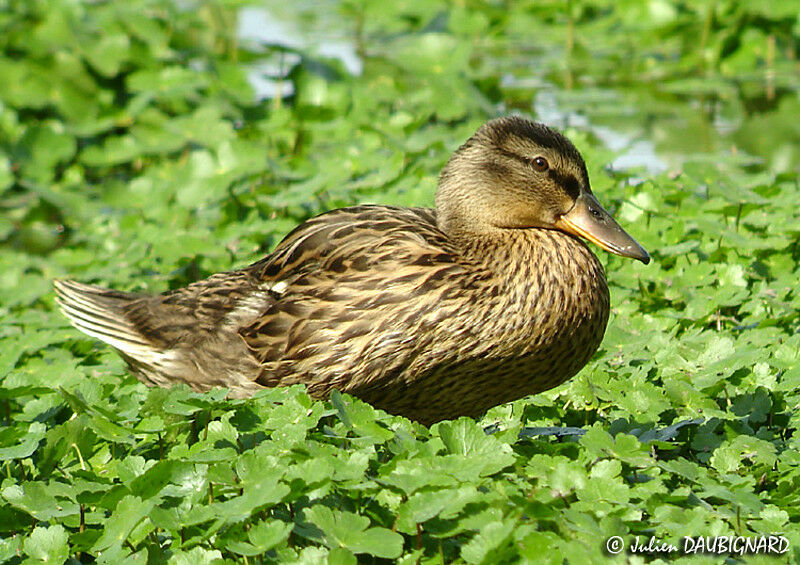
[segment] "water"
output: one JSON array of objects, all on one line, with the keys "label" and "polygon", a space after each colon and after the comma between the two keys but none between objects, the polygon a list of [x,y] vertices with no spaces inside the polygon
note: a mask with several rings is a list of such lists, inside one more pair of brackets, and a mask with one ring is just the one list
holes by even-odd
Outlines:
[{"label": "water", "polygon": [[[558,127],[571,127],[590,132],[616,154],[609,167],[616,170],[637,170],[649,175],[680,168],[688,161],[721,154],[761,156],[778,170],[792,168],[800,157],[795,131],[789,120],[800,108],[796,92],[789,89],[765,90],[764,77],[745,75],[738,83],[700,75],[684,79],[684,69],[668,71],[652,80],[625,78],[625,83],[617,85],[605,74],[615,57],[625,57],[612,51],[622,42],[612,43],[601,52],[610,59],[582,67],[583,75],[563,71],[565,47],[557,41],[531,48],[526,38],[509,37],[499,41],[486,39],[486,59],[497,65],[501,88],[531,93],[529,107],[514,106],[548,124]],[[264,55],[250,66],[249,78],[258,100],[292,96],[292,84],[285,76],[301,59],[301,51],[316,57],[338,59],[349,74],[362,75],[365,63],[355,40],[356,34],[352,15],[345,12],[347,4],[328,0],[314,2],[300,0],[292,3],[242,8],[239,14],[238,35],[241,43]],[[795,100],[782,118],[773,116],[788,98]],[[431,20],[432,30],[438,32],[446,19],[439,15]],[[681,62],[665,60],[660,63],[669,69]],[[778,83],[794,80],[778,73]],[[505,113],[505,102],[497,106],[497,113]],[[754,126],[751,119],[760,119],[764,122]]]},{"label": "water", "polygon": [[[263,60],[250,66],[249,80],[255,92],[257,100],[270,99],[280,96],[290,96],[293,92],[292,83],[283,80],[290,69],[300,61],[301,57],[296,51],[310,52],[316,56],[341,60],[348,72],[356,76],[362,73],[363,63],[357,54],[354,42],[348,40],[341,34],[329,31],[323,27],[304,28],[289,20],[277,17],[266,7],[256,7],[250,6],[242,9],[239,13],[237,34],[241,43],[265,52]],[[269,47],[280,46],[279,53],[270,52]]]},{"label": "water", "polygon": [[658,173],[666,171],[668,167],[667,163],[656,154],[654,142],[647,140],[636,139],[631,135],[618,131],[606,126],[593,125],[587,116],[578,112],[560,109],[555,92],[555,88],[543,90],[536,95],[533,106],[534,114],[537,118],[545,123],[559,127],[573,127],[589,131],[595,135],[610,149],[619,154],[610,165],[613,170],[635,170],[642,169],[649,173]]}]

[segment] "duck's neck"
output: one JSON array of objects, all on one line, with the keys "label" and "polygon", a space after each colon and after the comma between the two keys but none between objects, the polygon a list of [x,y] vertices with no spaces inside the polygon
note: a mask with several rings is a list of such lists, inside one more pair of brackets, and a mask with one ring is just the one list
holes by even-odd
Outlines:
[{"label": "duck's neck", "polygon": [[513,265],[529,271],[549,270],[554,271],[564,271],[565,276],[571,274],[577,276],[580,272],[585,271],[605,277],[602,266],[597,258],[583,241],[557,230],[538,228],[500,230],[490,233],[483,233],[477,236],[453,238],[462,249],[465,256],[471,260],[489,267],[507,268]]},{"label": "duck's neck", "polygon": [[[459,243],[466,259],[483,266],[486,271],[492,274],[492,280],[505,286],[510,298],[516,302],[535,301],[546,295],[551,296],[556,308],[590,309],[597,307],[607,310],[609,302],[608,291],[603,266],[586,244],[574,237],[556,230],[542,229],[509,230],[470,239],[461,239]],[[538,308],[538,304],[528,304],[529,308]]]}]

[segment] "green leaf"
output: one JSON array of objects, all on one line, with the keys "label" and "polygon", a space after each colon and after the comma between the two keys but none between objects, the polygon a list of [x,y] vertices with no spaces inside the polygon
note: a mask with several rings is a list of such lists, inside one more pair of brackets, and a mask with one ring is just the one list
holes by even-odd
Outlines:
[{"label": "green leaf", "polygon": [[76,140],[64,131],[63,124],[54,122],[33,125],[26,130],[16,147],[15,158],[19,165],[20,173],[25,177],[44,183],[51,181],[55,173],[53,169],[59,164],[64,162],[71,158],[76,152]]},{"label": "green leaf", "polygon": [[167,562],[170,565],[210,565],[224,562],[220,550],[211,550],[199,547],[195,547],[187,551],[179,550],[173,553]]},{"label": "green leaf", "polygon": [[96,167],[111,166],[130,162],[139,157],[142,147],[132,135],[125,135],[107,138],[101,145],[90,146],[81,153],[81,161],[88,166]]},{"label": "green leaf", "polygon": [[771,443],[757,438],[742,435],[725,442],[716,449],[710,460],[711,465],[721,472],[728,473],[736,471],[746,460],[768,466],[772,465],[776,462],[775,448]]},{"label": "green leaf", "polygon": [[503,545],[510,536],[514,529],[515,524],[512,520],[505,522],[491,522],[487,524],[466,544],[461,548],[461,556],[467,563],[481,563],[485,561],[489,555]]},{"label": "green leaf", "polygon": [[[24,435],[18,430],[11,428],[6,428],[0,432],[0,461],[29,457],[38,448],[40,441],[44,438],[46,426],[38,422],[31,423]],[[17,445],[9,445],[15,443]]]},{"label": "green leaf", "polygon": [[68,540],[68,533],[60,524],[48,527],[36,527],[26,539],[23,544],[23,550],[29,557],[28,563],[38,563],[54,565],[60,565],[64,563],[69,555]]},{"label": "green leaf", "polygon": [[57,482],[32,481],[15,484],[5,481],[0,496],[13,507],[29,514],[38,520],[45,521],[77,514],[78,510],[77,504],[68,499],[72,497],[71,489],[68,485]]},{"label": "green leaf", "polygon": [[482,462],[479,474],[483,476],[493,474],[514,463],[515,458],[509,445],[501,442],[492,436],[485,433],[480,425],[466,418],[463,418],[451,423],[442,423],[438,425],[437,430],[445,446],[449,452],[466,457],[473,461],[478,461]]},{"label": "green leaf", "polygon": [[130,39],[128,35],[119,32],[103,34],[97,43],[90,49],[85,50],[84,55],[92,66],[101,74],[107,77],[112,77],[118,74],[124,62],[128,60],[130,47]]},{"label": "green leaf", "polygon": [[261,555],[287,539],[292,531],[292,525],[279,521],[271,521],[267,522],[261,522],[251,527],[248,533],[248,537],[249,543],[245,542],[236,541],[228,543],[227,548],[231,551],[240,555],[252,556]]},{"label": "green leaf", "polygon": [[331,548],[343,547],[357,554],[364,553],[387,559],[393,559],[399,557],[402,552],[403,542],[402,536],[385,528],[375,527],[369,528],[369,519],[352,513],[334,510],[322,505],[317,505],[304,511],[305,518],[319,528],[323,533],[324,540],[327,546]]},{"label": "green leaf", "polygon": [[245,486],[241,495],[222,502],[214,507],[221,523],[236,523],[247,519],[255,512],[274,506],[283,500],[290,493],[290,488],[286,485],[278,482],[277,478],[271,477],[265,477],[262,481],[255,483],[250,483]]},{"label": "green leaf", "polygon": [[121,500],[105,524],[102,535],[92,547],[93,551],[104,551],[114,546],[119,547],[126,541],[133,531],[149,514],[154,505],[154,500],[143,500],[139,497],[128,495]]}]

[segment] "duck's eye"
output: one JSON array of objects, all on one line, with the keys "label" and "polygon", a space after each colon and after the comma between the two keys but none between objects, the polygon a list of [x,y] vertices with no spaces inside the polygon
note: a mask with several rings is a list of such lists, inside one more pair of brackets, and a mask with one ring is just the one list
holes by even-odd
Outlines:
[{"label": "duck's eye", "polygon": [[543,157],[539,156],[534,158],[530,161],[532,166],[536,171],[541,172],[547,171],[549,167],[547,160]]}]

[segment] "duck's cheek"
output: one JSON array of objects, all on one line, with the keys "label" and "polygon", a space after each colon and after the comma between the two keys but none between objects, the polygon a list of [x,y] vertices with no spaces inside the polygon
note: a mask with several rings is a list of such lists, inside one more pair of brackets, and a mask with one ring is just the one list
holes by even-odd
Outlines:
[{"label": "duck's cheek", "polygon": [[518,204],[501,209],[497,215],[496,226],[503,229],[553,228],[556,220],[556,216],[553,212],[534,203],[523,205]]}]

